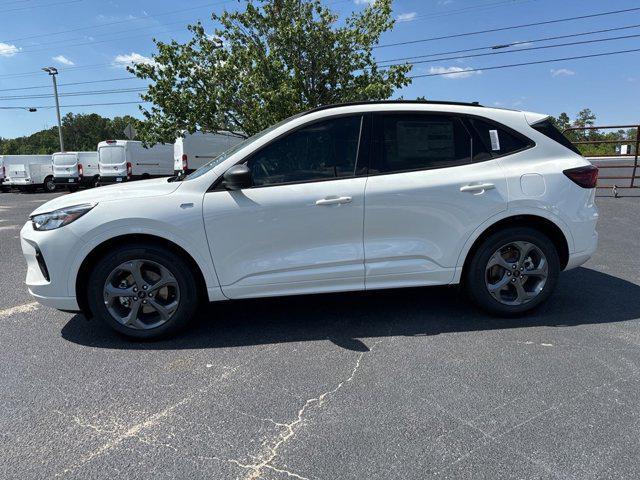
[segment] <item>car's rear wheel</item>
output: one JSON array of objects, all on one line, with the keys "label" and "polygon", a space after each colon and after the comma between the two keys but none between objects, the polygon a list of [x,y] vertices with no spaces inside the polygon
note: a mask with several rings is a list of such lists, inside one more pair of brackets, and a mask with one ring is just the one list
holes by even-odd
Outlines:
[{"label": "car's rear wheel", "polygon": [[161,338],[171,336],[186,326],[195,314],[198,306],[198,288],[190,268],[182,258],[164,247],[151,245],[131,245],[121,247],[99,259],[89,277],[88,301],[92,312],[117,331],[128,336],[143,339]]},{"label": "car's rear wheel", "polygon": [[44,182],[44,190],[49,193],[55,192],[56,188],[56,185],[53,177],[47,177]]},{"label": "car's rear wheel", "polygon": [[465,285],[469,295],[473,301],[488,312],[502,316],[516,315],[532,310],[548,299],[555,287],[560,270],[560,263],[558,253],[553,243],[546,235],[535,229],[522,227],[520,228],[509,228],[495,233],[486,238],[476,251],[465,273]]}]

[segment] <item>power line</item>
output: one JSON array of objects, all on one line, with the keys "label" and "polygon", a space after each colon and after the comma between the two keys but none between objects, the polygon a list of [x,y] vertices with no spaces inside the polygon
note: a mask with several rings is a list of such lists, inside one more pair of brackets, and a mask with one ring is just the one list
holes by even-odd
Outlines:
[{"label": "power line", "polygon": [[[626,39],[636,38],[640,37],[640,33],[633,35],[621,36],[615,37],[580,41],[534,47],[519,48],[518,50],[499,51],[495,52],[481,53],[459,56],[445,57],[411,62],[412,65],[417,64],[430,63],[448,60],[453,60],[497,55],[517,53],[528,51],[541,50],[545,49],[562,47],[611,41]],[[390,64],[383,66],[387,67],[400,64]]]},{"label": "power line", "polygon": [[[128,102],[111,102],[103,103],[83,104],[65,105],[61,105],[60,108],[84,107],[99,106],[122,105],[136,104],[139,105],[141,104],[152,103],[147,101],[130,101]],[[44,106],[17,107],[12,106],[8,107],[0,106],[0,110],[28,110],[33,108],[38,109],[48,109],[55,108],[55,105],[48,105]]]},{"label": "power line", "polygon": [[464,37],[509,30],[559,23],[584,19],[631,12],[640,10],[640,6],[627,9],[603,12],[599,13],[544,21],[536,22],[505,27],[468,32],[454,34],[407,41],[378,45],[373,48],[382,48],[405,45],[447,39]]},{"label": "power line", "polygon": [[487,45],[482,47],[469,48],[467,49],[453,50],[422,55],[384,60],[379,61],[378,64],[404,61],[416,59],[426,58],[443,55],[480,51],[490,49],[494,49],[494,50],[513,47],[525,44],[530,44],[548,41],[589,35],[636,28],[640,27],[640,23],[634,25],[624,26],[578,33],[572,34],[544,37],[536,39],[525,40],[502,44]]},{"label": "power line", "polygon": [[489,67],[462,69],[456,71],[431,73],[427,74],[422,74],[410,76],[410,78],[420,78],[437,76],[461,74],[468,73],[500,69],[524,66],[551,63],[561,61],[565,61],[590,58],[607,56],[621,54],[625,53],[640,52],[640,48],[636,49],[622,50],[618,51],[601,53],[552,59],[535,61],[519,63],[503,65]]},{"label": "power line", "polygon": [[[146,91],[146,88],[130,88],[126,89],[99,90],[89,91],[84,91],[61,93],[58,95],[61,97],[84,96],[89,95],[101,95],[125,93],[138,93]],[[28,95],[6,96],[0,97],[0,100],[23,100],[47,98],[53,97],[53,94],[42,94],[40,95]]]},{"label": "power line", "polygon": [[24,7],[14,8],[2,11],[3,14],[17,11],[28,10],[34,8],[45,8],[47,7],[63,5],[82,2],[84,0],[68,0],[66,1],[53,3],[37,5],[31,5]]},{"label": "power line", "polygon": [[179,9],[151,15],[146,15],[142,17],[128,18],[123,20],[115,21],[70,29],[57,32],[39,34],[5,40],[2,42],[13,42],[35,38],[46,37],[79,31],[89,30],[119,24],[163,16],[172,15],[204,8],[208,8],[222,4],[231,3],[231,0],[226,0],[212,3],[202,4],[192,7]]},{"label": "power line", "polygon": [[434,12],[426,14],[417,15],[408,20],[398,20],[402,23],[419,19],[437,18],[463,14],[472,11],[493,9],[505,5],[520,5],[526,3],[530,3],[539,0],[503,0],[486,4],[481,4],[458,9],[444,12]]},{"label": "power line", "polygon": [[[80,82],[62,83],[58,84],[58,86],[70,86],[88,84],[101,83],[117,81],[128,80],[140,80],[136,77],[130,77],[122,77],[100,80],[84,81]],[[45,88],[50,88],[50,85],[41,85],[37,86],[33,86],[13,88],[4,89],[0,89],[0,92],[12,91],[25,90],[40,89]]]}]

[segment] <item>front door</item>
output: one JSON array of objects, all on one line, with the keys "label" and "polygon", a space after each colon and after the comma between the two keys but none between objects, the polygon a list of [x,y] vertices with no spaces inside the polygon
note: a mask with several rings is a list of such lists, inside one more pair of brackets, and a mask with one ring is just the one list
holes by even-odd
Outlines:
[{"label": "front door", "polygon": [[254,186],[240,191],[230,191],[220,188],[205,195],[203,208],[206,233],[223,293],[230,298],[236,298],[364,289],[364,262],[363,233],[365,177],[358,164],[366,164],[364,149],[359,149],[364,122],[361,115],[329,119],[307,125],[272,142],[254,154],[245,162],[252,172]]}]

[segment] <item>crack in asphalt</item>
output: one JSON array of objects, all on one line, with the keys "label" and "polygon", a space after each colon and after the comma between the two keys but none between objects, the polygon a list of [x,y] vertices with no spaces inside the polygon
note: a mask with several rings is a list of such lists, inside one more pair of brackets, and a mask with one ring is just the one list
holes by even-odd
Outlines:
[{"label": "crack in asphalt", "polygon": [[[271,446],[267,447],[266,451],[257,456],[251,458],[256,458],[256,462],[251,464],[243,463],[238,460],[228,460],[231,462],[250,471],[244,478],[244,480],[255,480],[260,478],[263,469],[273,470],[301,480],[309,480],[308,478],[293,472],[281,468],[277,468],[270,464],[278,457],[278,450],[285,444],[294,437],[297,431],[302,427],[307,411],[313,408],[320,408],[324,403],[328,397],[338,392],[346,384],[351,383],[360,367],[363,358],[366,352],[361,352],[358,356],[355,364],[349,376],[345,379],[341,381],[333,388],[315,397],[306,400],[304,404],[298,411],[294,420],[284,424],[271,421],[285,430],[278,435]],[[381,342],[379,340],[374,346]]]}]

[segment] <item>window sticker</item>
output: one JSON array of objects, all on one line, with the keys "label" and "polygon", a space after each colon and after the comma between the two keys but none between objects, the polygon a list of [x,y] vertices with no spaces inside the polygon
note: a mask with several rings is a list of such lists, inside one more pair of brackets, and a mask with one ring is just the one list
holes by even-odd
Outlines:
[{"label": "window sticker", "polygon": [[431,122],[399,121],[396,127],[396,134],[398,149],[398,155],[402,158],[436,158],[451,157],[454,155],[453,126],[452,122]]},{"label": "window sticker", "polygon": [[491,147],[493,151],[498,151],[502,148],[500,148],[500,144],[498,132],[497,130],[489,130],[490,139],[491,143]]}]

